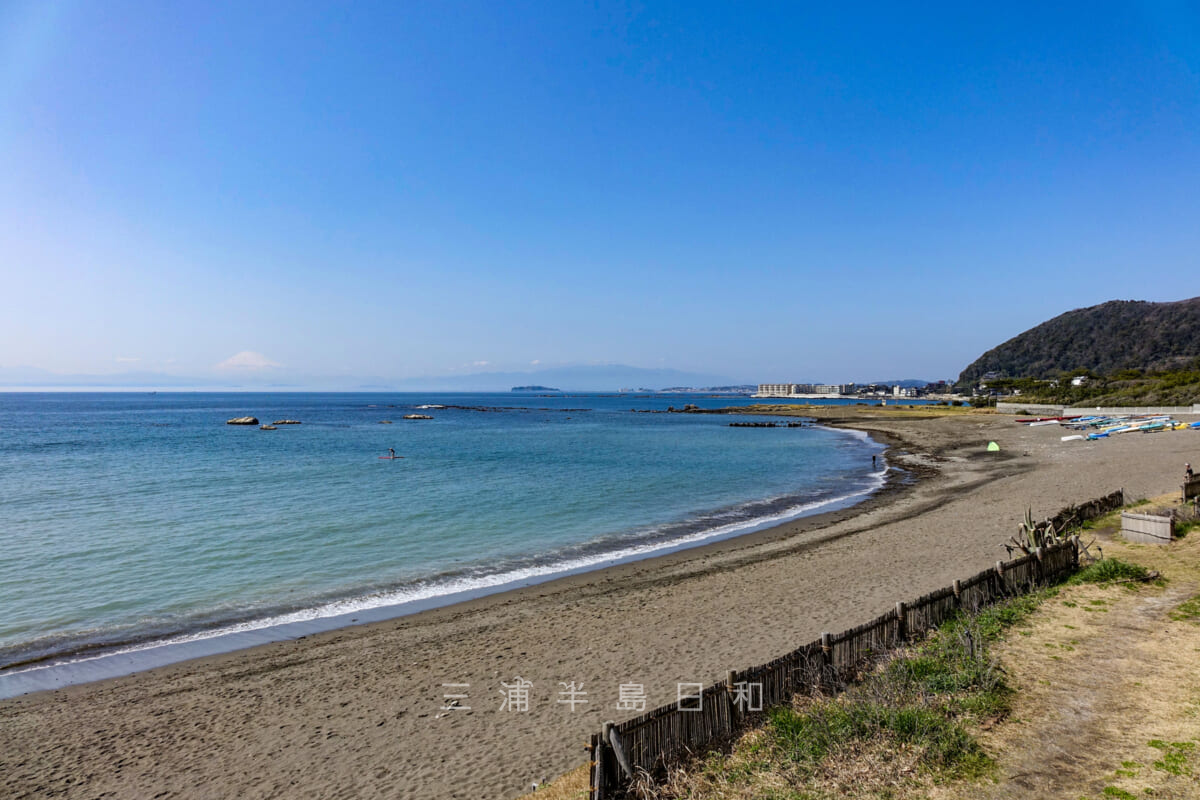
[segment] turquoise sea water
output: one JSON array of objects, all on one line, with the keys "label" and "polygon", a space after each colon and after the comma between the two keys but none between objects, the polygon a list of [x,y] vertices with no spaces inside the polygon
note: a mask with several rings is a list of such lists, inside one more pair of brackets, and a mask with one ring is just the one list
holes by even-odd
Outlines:
[{"label": "turquoise sea water", "polygon": [[[0,394],[0,667],[58,660],[84,653],[315,618],[505,584],[736,533],[754,526],[861,498],[882,483],[870,457],[883,449],[862,435],[816,427],[760,429],[731,428],[726,416],[632,413],[691,402],[707,408],[749,402],[739,398],[421,394],[111,394]],[[226,419],[244,415],[303,422],[271,431],[225,425]],[[405,413],[430,413],[432,421],[403,421]],[[390,446],[404,459],[381,460]]]}]

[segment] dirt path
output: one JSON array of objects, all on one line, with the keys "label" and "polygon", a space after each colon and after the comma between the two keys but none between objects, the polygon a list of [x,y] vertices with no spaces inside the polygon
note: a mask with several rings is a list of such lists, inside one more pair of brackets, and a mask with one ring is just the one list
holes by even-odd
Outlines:
[{"label": "dirt path", "polygon": [[983,736],[984,747],[999,759],[1001,771],[995,784],[948,788],[941,798],[1024,798],[1199,798],[1200,788],[1200,619],[1179,619],[1178,607],[1200,592],[1200,533],[1165,550],[1104,542],[1105,554],[1146,564],[1170,579],[1166,587],[1067,587],[1038,614],[1030,627],[1014,629],[997,653],[1018,692],[1012,716]]}]

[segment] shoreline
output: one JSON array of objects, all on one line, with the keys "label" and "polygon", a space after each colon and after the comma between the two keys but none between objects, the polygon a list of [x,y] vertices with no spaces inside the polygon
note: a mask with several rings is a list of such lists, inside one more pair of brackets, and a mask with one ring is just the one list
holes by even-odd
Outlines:
[{"label": "shoreline", "polygon": [[[720,545],[771,532],[802,520],[810,520],[810,528],[820,528],[830,520],[840,519],[896,488],[895,483],[912,481],[912,472],[889,465],[888,458],[892,445],[884,434],[873,436],[870,432],[851,427],[826,425],[829,429],[863,434],[865,442],[883,445],[883,468],[879,486],[846,495],[838,495],[807,503],[816,507],[773,518],[750,519],[735,524],[735,529],[723,531],[721,526],[658,542],[642,542],[597,555],[594,561],[572,566],[570,560],[526,568],[542,572],[428,596],[320,615],[318,611],[364,599],[356,596],[291,612],[224,624],[214,629],[181,632],[164,638],[96,646],[69,653],[16,661],[0,670],[0,700],[123,677],[199,659],[233,653],[271,643],[296,640],[334,631],[398,619],[608,570],[712,547],[711,553],[722,552]],[[718,413],[741,414],[735,406]]]},{"label": "shoreline", "polygon": [[[1197,439],[1185,433],[1115,439],[1100,445],[1063,446],[1054,430],[1026,428],[994,415],[925,416],[918,412],[872,413],[837,407],[816,415],[823,423],[863,429],[888,445],[888,461],[915,472],[918,480],[884,489],[854,508],[810,517],[737,538],[402,617],[175,664],[135,675],[0,701],[0,730],[11,744],[0,756],[0,783],[9,797],[92,797],[107,791],[124,796],[331,796],[439,798],[511,798],[586,759],[581,745],[606,720],[637,715],[617,708],[617,685],[632,682],[644,686],[647,708],[674,701],[678,682],[719,680],[726,670],[764,662],[820,635],[862,623],[894,605],[993,564],[1028,506],[1037,517],[1124,486],[1133,498],[1158,494],[1173,486]],[[533,685],[528,713],[500,711],[501,685],[519,676]],[[567,710],[556,695],[570,681],[590,691],[590,705]],[[469,710],[443,711],[447,683],[467,684]],[[1002,444],[999,456],[983,451],[993,438]]]}]

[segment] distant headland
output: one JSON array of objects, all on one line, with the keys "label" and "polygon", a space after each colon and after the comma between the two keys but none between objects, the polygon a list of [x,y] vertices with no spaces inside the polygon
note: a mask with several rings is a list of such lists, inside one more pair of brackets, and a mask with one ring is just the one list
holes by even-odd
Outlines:
[{"label": "distant headland", "polygon": [[518,386],[512,387],[511,392],[519,393],[542,392],[560,392],[560,389],[538,385],[529,385],[527,386]]}]

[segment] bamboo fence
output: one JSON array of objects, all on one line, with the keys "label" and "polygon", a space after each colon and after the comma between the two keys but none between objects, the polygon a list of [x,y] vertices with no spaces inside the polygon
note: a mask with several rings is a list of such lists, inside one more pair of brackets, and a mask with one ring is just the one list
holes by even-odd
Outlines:
[{"label": "bamboo fence", "polygon": [[[961,610],[972,612],[1001,599],[1026,593],[1035,588],[1062,579],[1077,569],[1079,561],[1079,538],[1074,538],[1003,563],[911,601],[900,603],[876,619],[838,634],[822,634],[821,638],[760,666],[729,672],[725,680],[704,687],[695,710],[673,702],[618,724],[605,724],[603,732],[591,735],[590,797],[594,800],[613,800],[624,795],[635,776],[661,777],[670,762],[730,739],[748,719],[762,712],[746,712],[736,699],[736,685],[761,685],[761,699],[755,694],[750,699],[755,708],[766,709],[788,703],[798,693],[835,692],[853,678],[865,662],[937,626]],[[1056,530],[1099,517],[1123,505],[1123,493],[1119,491],[1078,506],[1067,507],[1053,518]]]}]

